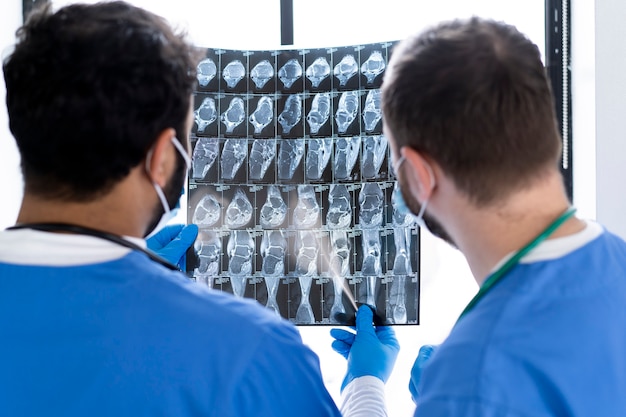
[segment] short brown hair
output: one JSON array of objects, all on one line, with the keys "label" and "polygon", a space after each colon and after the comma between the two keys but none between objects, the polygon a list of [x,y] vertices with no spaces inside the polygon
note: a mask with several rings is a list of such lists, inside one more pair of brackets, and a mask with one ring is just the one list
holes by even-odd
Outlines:
[{"label": "short brown hair", "polygon": [[386,126],[394,137],[398,149],[404,146],[411,147],[436,161],[462,191],[477,205],[485,205],[505,196],[512,190],[525,187],[534,179],[556,166],[561,150],[561,144],[550,85],[537,47],[513,26],[493,21],[474,18],[464,21],[458,20],[441,24],[416,36],[406,39],[394,49],[383,84],[382,105]]}]

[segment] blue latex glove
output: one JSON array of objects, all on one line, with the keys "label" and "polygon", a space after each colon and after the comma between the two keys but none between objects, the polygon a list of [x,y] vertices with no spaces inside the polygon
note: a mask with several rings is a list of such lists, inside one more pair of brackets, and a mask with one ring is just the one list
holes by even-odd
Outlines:
[{"label": "blue latex glove", "polygon": [[427,363],[434,352],[437,346],[431,345],[425,345],[420,348],[416,361],[415,361],[411,371],[411,379],[409,385],[409,389],[411,393],[413,401],[417,404],[420,393],[418,389],[424,367]]},{"label": "blue latex glove", "polygon": [[171,225],[167,226],[151,237],[146,239],[147,247],[161,257],[173,264],[178,266],[181,270],[185,271],[185,254],[194,242],[198,234],[198,228],[196,224],[184,225],[180,224],[178,225]]},{"label": "blue latex glove", "polygon": [[379,326],[375,328],[373,324],[373,313],[370,307],[364,305],[359,308],[356,317],[356,334],[350,331],[342,329],[331,329],[331,336],[336,339],[332,343],[332,348],[347,359],[347,372],[341,387],[341,392],[353,379],[364,376],[374,376],[386,383],[393,369],[400,347],[393,329],[388,326]]}]

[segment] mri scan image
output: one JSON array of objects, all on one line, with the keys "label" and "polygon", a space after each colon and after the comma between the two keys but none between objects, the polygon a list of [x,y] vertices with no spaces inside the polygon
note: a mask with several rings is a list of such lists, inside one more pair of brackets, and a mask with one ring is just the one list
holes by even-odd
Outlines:
[{"label": "mri scan image", "polygon": [[326,124],[329,119],[331,108],[331,99],[329,93],[319,93],[314,96],[309,113],[307,115],[306,120],[309,126],[311,134],[317,134],[320,130],[320,128]]},{"label": "mri scan image", "polygon": [[291,59],[284,64],[278,71],[278,76],[280,80],[283,84],[285,88],[289,88],[293,86],[295,82],[301,78],[303,74],[303,70],[301,65],[299,61],[295,59]]},{"label": "mri scan image", "polygon": [[337,126],[338,133],[344,134],[357,117],[359,109],[359,94],[355,91],[351,91],[342,93],[339,100],[337,110],[335,114],[335,119]]},{"label": "mri scan image", "polygon": [[211,97],[205,97],[199,107],[195,109],[194,114],[195,122],[197,126],[197,134],[204,133],[208,126],[212,124],[216,121],[218,116],[217,111],[215,99]]},{"label": "mri scan image", "polygon": [[253,142],[249,157],[250,163],[250,167],[249,178],[255,180],[261,180],[265,176],[268,169],[275,159],[276,150],[275,139],[255,139]]},{"label": "mri scan image", "polygon": [[193,101],[193,122],[189,139],[192,162],[188,175],[187,222],[199,225],[198,237],[187,253],[187,276],[214,291],[228,292],[237,297],[251,298],[275,314],[301,326],[353,325],[358,304],[371,305],[384,325],[419,325],[420,235],[414,216],[399,201],[400,192],[392,166],[391,149],[382,129],[381,86],[393,42],[371,44],[310,49],[243,50],[207,49],[197,68],[198,82]]},{"label": "mri scan image", "polygon": [[198,63],[197,68],[197,78],[199,85],[205,87],[216,77],[217,73],[217,67],[214,61],[210,58],[206,58]]},{"label": "mri scan image", "polygon": [[196,142],[192,156],[192,163],[191,178],[197,180],[201,180],[205,179],[209,171],[213,166],[219,153],[219,138],[212,138],[200,137]]},{"label": "mri scan image", "polygon": [[221,177],[226,180],[234,180],[240,168],[243,164],[247,156],[247,141],[244,139],[229,139],[225,141],[221,156]]},{"label": "mri scan image", "polygon": [[272,98],[268,96],[262,96],[259,100],[253,113],[249,116],[249,120],[250,124],[254,127],[253,135],[258,135],[262,133],[265,128],[273,122],[274,118],[274,106]]},{"label": "mri scan image", "polygon": [[196,76],[198,84],[197,86],[198,90],[209,91],[216,91],[219,89],[220,77],[220,57],[216,50],[211,49],[207,49],[204,58],[200,59],[196,67]]},{"label": "mri scan image", "polygon": [[353,54],[347,54],[342,58],[340,62],[336,64],[333,71],[334,75],[339,81],[339,86],[345,86],[350,79],[356,75],[359,71],[359,66]]},{"label": "mri scan image", "polygon": [[250,76],[254,83],[257,89],[262,89],[274,76],[274,68],[271,63],[267,60],[263,60],[254,66],[250,72]]},{"label": "mri scan image", "polygon": [[381,51],[375,50],[370,55],[367,59],[361,66],[360,71],[364,75],[366,79],[368,84],[373,84],[376,77],[383,73],[386,67],[385,59],[383,57]]},{"label": "mri scan image", "polygon": [[331,68],[327,58],[322,56],[315,59],[313,63],[307,67],[305,74],[307,79],[309,79],[311,83],[313,88],[318,88],[322,82],[329,77],[331,72]]},{"label": "mri scan image", "polygon": [[222,75],[224,80],[229,88],[233,88],[244,78],[246,74],[246,70],[244,64],[239,60],[235,60],[228,63],[224,69]]},{"label": "mri scan image", "polygon": [[230,102],[227,109],[221,114],[221,122],[225,125],[226,129],[226,134],[233,133],[234,129],[243,123],[245,119],[246,114],[245,109],[245,104],[243,99],[239,97],[234,97]]},{"label": "mri scan image", "polygon": [[297,95],[289,95],[286,100],[284,107],[282,111],[278,117],[278,122],[282,128],[282,136],[288,135],[295,126],[301,121],[302,115],[302,103],[300,97]]}]

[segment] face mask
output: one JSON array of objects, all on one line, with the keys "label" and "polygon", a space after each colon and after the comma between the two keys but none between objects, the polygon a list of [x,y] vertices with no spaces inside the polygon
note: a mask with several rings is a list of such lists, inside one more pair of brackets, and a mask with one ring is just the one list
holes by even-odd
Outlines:
[{"label": "face mask", "polygon": [[[404,212],[413,213],[407,205],[403,197],[398,183],[394,190],[394,198],[396,206],[398,211]],[[430,231],[423,218],[428,202],[428,198],[421,204],[419,212],[414,218],[419,227],[429,232]],[[404,161],[406,160],[404,156],[402,156],[393,167],[394,172],[396,173],[396,178],[398,175],[398,170]],[[430,167],[427,166],[431,180],[431,191],[435,186],[434,176]]]},{"label": "face mask", "polygon": [[[155,190],[163,208],[163,213],[159,221],[152,231],[145,237],[148,238],[157,233],[175,217],[180,209],[180,197],[174,206],[170,208],[162,188],[157,183],[153,181],[153,186]],[[184,160],[186,169],[186,174],[189,170],[191,165],[191,161],[186,151],[176,137],[172,138],[172,143]],[[146,160],[146,168],[147,172],[150,172],[150,168],[148,164],[152,150],[148,153],[148,157]],[[182,196],[184,193],[184,187],[182,187],[180,196]]]}]

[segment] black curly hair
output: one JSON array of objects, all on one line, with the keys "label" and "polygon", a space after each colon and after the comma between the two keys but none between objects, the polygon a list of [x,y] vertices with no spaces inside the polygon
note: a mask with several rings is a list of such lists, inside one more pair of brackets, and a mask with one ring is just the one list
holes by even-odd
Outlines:
[{"label": "black curly hair", "polygon": [[123,2],[105,2],[92,5],[70,5],[53,13],[49,5],[33,12],[23,27],[18,30],[16,47],[3,64],[7,93],[6,98],[11,130],[19,148],[26,192],[48,198],[76,201],[90,201],[106,193],[143,160],[160,133],[167,128],[173,128],[183,143],[187,141],[186,122],[195,81],[196,51],[185,40],[183,35],[175,34],[163,18]]}]

